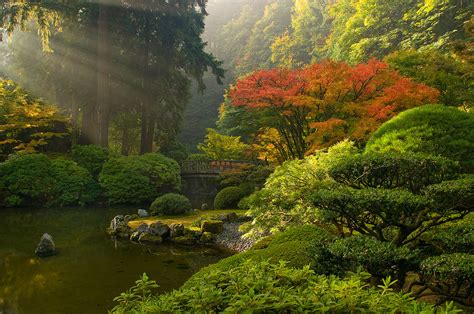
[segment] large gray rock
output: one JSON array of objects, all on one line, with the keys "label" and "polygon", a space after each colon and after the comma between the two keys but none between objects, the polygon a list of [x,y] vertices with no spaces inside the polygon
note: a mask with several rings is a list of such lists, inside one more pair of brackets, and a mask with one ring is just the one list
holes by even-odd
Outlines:
[{"label": "large gray rock", "polygon": [[214,234],[218,234],[223,231],[224,227],[223,223],[222,221],[212,220],[206,220],[202,222],[201,225],[202,232],[209,232]]},{"label": "large gray rock", "polygon": [[170,234],[170,227],[167,225],[160,222],[157,222],[150,224],[148,228],[148,232],[153,235],[159,236],[163,238],[168,237]]},{"label": "large gray rock", "polygon": [[126,217],[122,215],[117,215],[112,219],[108,230],[111,235],[113,235],[124,238],[128,238],[131,233],[131,229],[128,225],[128,218],[130,217]]},{"label": "large gray rock", "polygon": [[183,224],[171,224],[170,227],[170,235],[172,238],[175,237],[179,237],[184,235],[185,228]]},{"label": "large gray rock", "polygon": [[139,225],[137,229],[136,228],[136,232],[141,233],[139,234],[146,232],[150,231],[149,230],[149,228],[148,224],[144,223],[140,225]]},{"label": "large gray rock", "polygon": [[146,232],[142,233],[141,233],[139,237],[139,242],[142,243],[150,243],[159,244],[163,242],[163,238],[162,237],[158,235],[154,235],[150,233]]},{"label": "large gray rock", "polygon": [[41,238],[39,243],[36,249],[35,254],[41,257],[45,257],[54,255],[56,254],[56,250],[54,242],[50,234],[45,233]]},{"label": "large gray rock", "polygon": [[138,216],[142,218],[148,217],[149,215],[149,213],[144,209],[138,209]]}]

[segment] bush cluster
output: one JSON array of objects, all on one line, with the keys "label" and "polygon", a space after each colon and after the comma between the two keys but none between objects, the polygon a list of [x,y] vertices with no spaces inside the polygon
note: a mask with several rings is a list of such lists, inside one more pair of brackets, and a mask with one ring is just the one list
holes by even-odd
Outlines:
[{"label": "bush cluster", "polygon": [[429,105],[412,109],[403,112],[396,117],[382,125],[372,136],[368,143],[366,148],[368,152],[412,152],[439,155],[454,160],[459,161],[465,170],[470,172],[474,171],[474,115],[471,113],[464,112],[456,108],[439,105]]},{"label": "bush cluster", "polygon": [[79,165],[84,168],[88,170],[94,178],[97,178],[102,169],[103,165],[109,158],[109,153],[108,149],[95,145],[76,145],[72,147],[71,155],[72,159]]},{"label": "bush cluster", "polygon": [[172,193],[169,193],[159,197],[151,204],[150,209],[152,215],[179,215],[184,214],[192,209],[191,202],[186,196]]},{"label": "bush cluster", "polygon": [[124,156],[109,159],[104,165],[99,177],[99,182],[107,194],[108,200],[110,204],[142,204],[151,202],[163,193],[176,191],[180,189],[180,170],[179,166],[175,161],[160,154],[151,153],[140,156]]},{"label": "bush cluster", "polygon": [[22,206],[53,205],[58,206],[83,205],[94,202],[100,194],[100,188],[86,169],[82,168],[76,162],[60,158],[51,161],[46,155],[40,154],[29,154],[25,155],[15,156],[0,164],[0,203],[5,207]]},{"label": "bush cluster", "polygon": [[[136,300],[133,295],[118,299],[121,303],[113,309],[115,313],[136,312],[144,313],[173,312],[205,312],[214,313],[223,312],[227,313],[254,312],[277,312],[281,313],[296,312],[322,312],[345,313],[363,312],[378,313],[434,313],[438,310],[444,313],[454,313],[455,309],[450,305],[446,308],[415,302],[409,295],[393,292],[391,287],[393,283],[388,279],[379,289],[367,287],[365,281],[369,275],[364,273],[354,274],[347,278],[341,279],[334,276],[328,276],[317,275],[307,267],[297,269],[289,267],[283,262],[277,263],[247,261],[229,270],[217,270],[206,273],[194,286],[185,286],[179,289],[152,299],[147,295],[133,303],[128,300]],[[140,292],[144,290],[137,286],[134,291]]]},{"label": "bush cluster", "polygon": [[245,192],[241,188],[237,187],[228,187],[221,190],[216,196],[214,202],[214,209],[233,209],[237,208],[240,200],[245,196]]},{"label": "bush cluster", "polygon": [[313,156],[309,156],[302,160],[297,160],[289,161],[276,168],[274,172],[269,176],[263,188],[259,191],[251,195],[242,205],[249,208],[249,214],[255,218],[247,233],[248,236],[256,236],[270,232],[272,233],[284,230],[290,226],[299,225],[318,222],[319,217],[319,213],[312,203],[311,198],[312,193],[320,185],[328,179],[327,169],[329,165],[335,162],[349,157],[358,152],[353,142],[344,141],[330,148],[327,152],[321,152]]}]

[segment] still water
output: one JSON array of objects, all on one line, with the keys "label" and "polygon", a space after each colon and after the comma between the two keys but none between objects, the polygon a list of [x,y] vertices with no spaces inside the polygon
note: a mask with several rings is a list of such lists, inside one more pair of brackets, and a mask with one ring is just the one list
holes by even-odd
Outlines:
[{"label": "still water", "polygon": [[[114,241],[104,231],[112,217],[118,214],[130,213],[131,210],[119,209],[88,208],[90,209],[29,209],[0,210],[0,314],[9,313],[106,313],[113,305],[113,298],[133,285],[140,275],[145,272],[160,285],[159,291],[167,291],[177,288],[202,267],[215,262],[229,254],[210,248],[190,248],[168,245],[149,247],[124,241]],[[41,235],[46,232],[51,234],[59,251],[58,255],[43,259],[38,258],[33,254]]]}]

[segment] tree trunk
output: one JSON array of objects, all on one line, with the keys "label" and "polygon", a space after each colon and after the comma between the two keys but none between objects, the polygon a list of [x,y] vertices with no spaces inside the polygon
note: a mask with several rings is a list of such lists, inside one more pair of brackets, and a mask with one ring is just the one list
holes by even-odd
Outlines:
[{"label": "tree trunk", "polygon": [[152,113],[153,100],[152,91],[152,83],[151,85],[152,76],[150,72],[149,56],[150,48],[150,42],[148,34],[149,28],[149,19],[148,12],[145,11],[145,24],[144,31],[146,35],[143,49],[142,62],[142,73],[143,77],[142,84],[142,102],[141,125],[141,133],[140,154],[143,154],[152,152],[153,146],[155,126],[156,120]]},{"label": "tree trunk", "polygon": [[97,50],[98,54],[97,63],[97,99],[96,106],[97,104],[98,140],[98,144],[104,147],[108,147],[108,137],[110,105],[109,63],[110,56],[109,51],[110,47],[109,36],[109,10],[108,5],[104,3],[106,1],[102,0],[99,3],[98,37],[98,43]]},{"label": "tree trunk", "polygon": [[97,126],[97,115],[94,106],[87,105],[83,109],[81,128],[81,134],[78,143],[82,145],[94,144],[98,144],[98,140],[97,133],[98,135]]}]

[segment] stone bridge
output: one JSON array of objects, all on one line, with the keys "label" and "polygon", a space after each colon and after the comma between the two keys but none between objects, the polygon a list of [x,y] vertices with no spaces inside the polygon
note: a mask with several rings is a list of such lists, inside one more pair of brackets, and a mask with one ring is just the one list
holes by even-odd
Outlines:
[{"label": "stone bridge", "polygon": [[219,185],[218,179],[220,174],[227,171],[238,170],[249,165],[263,165],[266,163],[255,161],[221,160],[213,160],[211,161],[185,161],[181,163],[182,193],[190,199],[193,206],[195,208],[201,209],[202,204],[206,204],[211,210],[213,207],[214,196],[218,193]]}]

